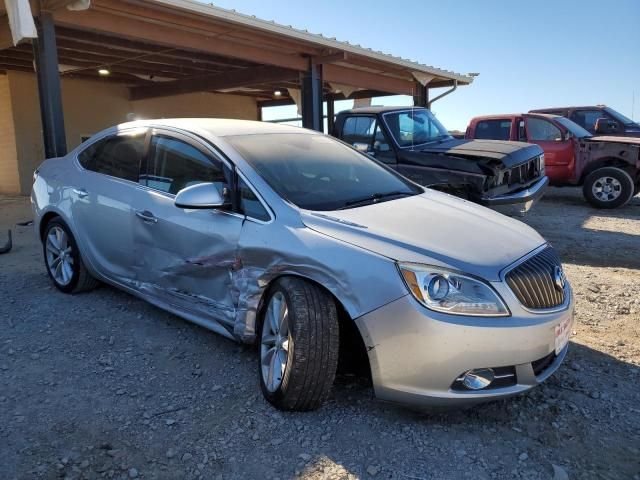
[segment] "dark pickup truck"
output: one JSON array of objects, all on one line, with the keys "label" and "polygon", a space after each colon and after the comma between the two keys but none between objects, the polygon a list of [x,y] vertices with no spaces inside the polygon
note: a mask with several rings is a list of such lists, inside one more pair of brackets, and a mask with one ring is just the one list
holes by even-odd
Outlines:
[{"label": "dark pickup truck", "polygon": [[497,208],[505,213],[523,214],[542,196],[549,180],[545,175],[543,150],[536,145],[507,141],[473,141],[453,138],[428,109],[407,107],[367,107],[343,111],[337,115],[332,134],[357,149],[368,154],[419,184],[459,196],[483,205]]},{"label": "dark pickup truck", "polygon": [[597,105],[593,106],[563,107],[548,108],[532,110],[528,113],[539,113],[563,116],[578,124],[593,135],[605,135],[635,137],[640,137],[640,124],[629,118],[617,111],[605,105]]}]

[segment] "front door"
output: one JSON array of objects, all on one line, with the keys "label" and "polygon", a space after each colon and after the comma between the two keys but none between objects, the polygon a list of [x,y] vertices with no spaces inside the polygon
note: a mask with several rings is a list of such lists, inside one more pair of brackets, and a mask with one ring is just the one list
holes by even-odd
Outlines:
[{"label": "front door", "polygon": [[230,211],[211,209],[186,209],[175,207],[175,195],[184,188],[203,182],[212,182],[222,195],[228,195],[231,187],[231,169],[207,147],[194,138],[171,132],[154,130],[151,137],[145,172],[142,176],[136,199],[135,251],[138,289],[162,302],[221,324],[228,330],[232,330],[237,302],[236,290],[232,283],[232,272],[237,266],[237,246],[244,218]]},{"label": "front door", "polygon": [[543,149],[545,156],[545,171],[552,184],[563,184],[569,182],[573,176],[575,168],[575,148],[574,139],[566,137],[558,127],[548,120],[539,117],[527,116],[525,119],[524,132],[521,127],[521,135],[525,135],[523,141],[539,145]]}]

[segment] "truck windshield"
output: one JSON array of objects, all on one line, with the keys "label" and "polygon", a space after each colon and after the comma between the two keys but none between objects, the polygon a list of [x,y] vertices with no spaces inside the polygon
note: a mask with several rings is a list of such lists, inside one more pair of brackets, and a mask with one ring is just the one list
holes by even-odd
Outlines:
[{"label": "truck windshield", "polygon": [[350,208],[416,195],[425,192],[422,188],[410,182],[366,155],[362,154],[340,142],[329,137],[317,134],[279,133],[229,136],[225,138],[268,184],[278,195],[299,207],[307,210],[326,211]]},{"label": "truck windshield", "polygon": [[577,138],[583,138],[590,137],[593,135],[581,126],[565,117],[558,116],[554,120],[563,126]]},{"label": "truck windshield", "polygon": [[617,120],[621,122],[626,125],[634,125],[638,123],[636,122],[617,111],[614,110],[608,107],[607,107],[603,109],[607,112]]},{"label": "truck windshield", "polygon": [[429,110],[422,108],[403,111],[391,112],[383,115],[387,127],[399,146],[403,148],[415,146],[440,140],[451,138],[447,130],[435,117]]}]

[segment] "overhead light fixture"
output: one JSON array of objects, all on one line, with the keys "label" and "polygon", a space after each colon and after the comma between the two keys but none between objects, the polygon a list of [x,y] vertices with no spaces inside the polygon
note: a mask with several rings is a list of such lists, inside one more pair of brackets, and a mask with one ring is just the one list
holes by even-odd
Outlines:
[{"label": "overhead light fixture", "polygon": [[275,90],[274,92],[274,96],[279,97],[283,94],[282,93],[280,90]]},{"label": "overhead light fixture", "polygon": [[100,68],[98,71],[99,75],[104,76],[106,76],[110,74],[111,73],[109,69],[105,68]]}]

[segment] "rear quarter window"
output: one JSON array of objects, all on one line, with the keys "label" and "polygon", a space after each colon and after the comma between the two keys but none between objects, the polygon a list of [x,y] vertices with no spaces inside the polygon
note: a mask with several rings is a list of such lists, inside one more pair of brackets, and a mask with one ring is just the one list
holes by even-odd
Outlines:
[{"label": "rear quarter window", "polygon": [[476,126],[474,139],[481,139],[510,140],[511,120],[507,119],[503,120],[497,119],[499,120],[487,120],[479,121]]}]

